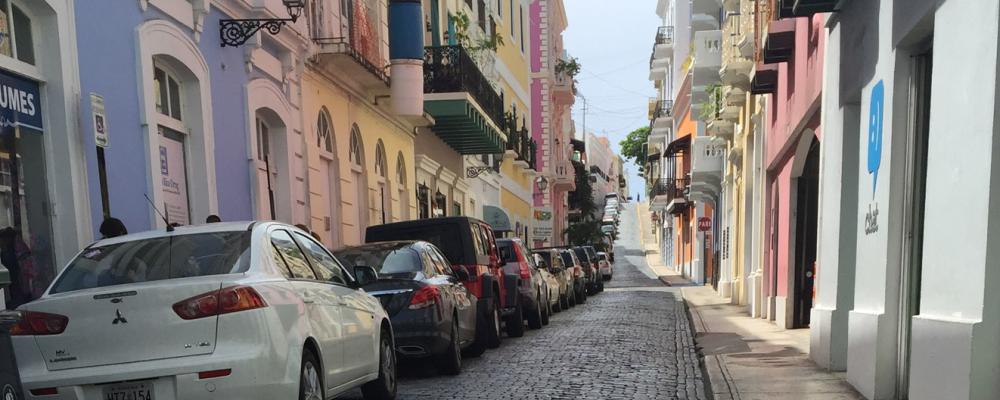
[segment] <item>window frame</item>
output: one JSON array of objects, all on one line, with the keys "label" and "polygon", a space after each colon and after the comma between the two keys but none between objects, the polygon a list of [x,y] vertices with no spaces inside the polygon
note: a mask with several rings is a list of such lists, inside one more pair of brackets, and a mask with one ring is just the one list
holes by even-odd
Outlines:
[{"label": "window frame", "polygon": [[[340,286],[349,287],[354,281],[353,277],[343,266],[336,257],[327,250],[326,247],[318,243],[312,238],[299,232],[292,232],[291,236],[303,253],[313,270],[318,282],[332,284]],[[318,279],[320,275],[316,272],[317,266],[314,264],[321,264],[320,260],[314,260],[311,251],[305,249],[306,246],[301,243],[303,241],[310,243],[315,246],[332,260],[335,268],[339,269],[342,275],[344,282],[342,283],[330,280]],[[326,268],[320,265],[319,268]]]},{"label": "window frame", "polygon": [[[335,150],[334,139],[335,132],[334,130],[332,118],[327,108],[323,105],[318,113],[316,125],[317,147],[320,151],[321,155],[324,155],[331,159]],[[321,121],[326,125],[326,132],[325,141],[321,141],[324,137],[320,135],[321,129]]]},{"label": "window frame", "polygon": [[[174,69],[162,62],[154,58],[153,63],[153,89],[155,95],[158,90],[156,75],[157,70],[163,72],[165,81],[165,87],[167,91],[166,103],[164,105],[167,109],[165,113],[155,109],[156,103],[160,101],[159,96],[154,96],[154,113],[156,120],[156,124],[161,125],[175,131],[182,133],[186,138],[188,135],[188,130],[184,120],[185,115],[184,110],[187,102],[184,95],[185,90],[184,85],[185,81],[179,78],[181,76]],[[177,83],[177,100],[178,110],[180,118],[175,118],[171,112],[173,108],[172,105],[169,83],[171,79]]]},{"label": "window frame", "polygon": [[[38,58],[39,54],[36,44],[39,37],[38,25],[35,17],[19,0],[6,0],[6,7],[2,11],[5,15],[6,21],[8,25],[8,38],[10,46],[10,56],[0,53],[0,56],[6,57],[17,62],[36,67],[41,64]],[[18,47],[17,32],[18,26],[15,22],[14,14],[13,12],[15,8],[24,16],[28,24],[28,33],[31,46],[31,55],[32,61],[30,62],[21,59]]]},{"label": "window frame", "polygon": [[[273,229],[268,232],[268,240],[271,245],[272,249],[281,261],[288,273],[285,278],[291,281],[305,281],[320,282],[317,277],[315,271],[312,266],[310,261],[301,247],[295,240],[292,234],[288,231],[284,229]],[[286,259],[283,251],[274,242],[274,235],[283,233],[288,236],[294,246],[296,246],[303,255],[303,259],[312,274],[313,278],[303,277],[297,277]]]}]

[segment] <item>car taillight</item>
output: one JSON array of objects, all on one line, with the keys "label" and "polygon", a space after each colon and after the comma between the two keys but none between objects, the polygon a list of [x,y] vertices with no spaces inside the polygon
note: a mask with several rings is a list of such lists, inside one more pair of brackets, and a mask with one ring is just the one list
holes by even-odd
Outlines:
[{"label": "car taillight", "polygon": [[582,267],[578,266],[575,266],[574,269],[574,275],[575,277],[579,277],[582,276]]},{"label": "car taillight", "polygon": [[56,335],[64,332],[68,324],[69,318],[62,315],[41,312],[27,311],[22,311],[20,321],[10,329],[10,336],[51,335]]},{"label": "car taillight", "polygon": [[520,262],[519,265],[519,272],[520,278],[524,280],[528,280],[531,278],[530,267],[526,262]]},{"label": "car taillight", "polygon": [[425,286],[415,292],[412,297],[410,302],[409,309],[419,309],[431,306],[437,303],[440,296],[440,292],[438,288],[434,286]]},{"label": "car taillight", "polygon": [[189,320],[266,307],[267,305],[257,291],[250,287],[244,286],[234,286],[210,292],[187,299],[172,305],[174,312],[183,319]]}]

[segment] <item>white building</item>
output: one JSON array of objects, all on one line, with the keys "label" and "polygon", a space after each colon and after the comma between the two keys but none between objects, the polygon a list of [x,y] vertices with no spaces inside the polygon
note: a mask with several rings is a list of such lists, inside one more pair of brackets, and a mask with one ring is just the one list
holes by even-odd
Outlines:
[{"label": "white building", "polygon": [[874,399],[996,399],[1000,394],[1000,282],[996,237],[1000,232],[1000,154],[995,147],[1000,144],[998,39],[999,2],[981,0],[884,0],[847,2],[829,19],[823,106],[824,143],[822,148],[818,286],[812,318],[811,355],[820,365],[847,372],[847,378],[864,396]]}]

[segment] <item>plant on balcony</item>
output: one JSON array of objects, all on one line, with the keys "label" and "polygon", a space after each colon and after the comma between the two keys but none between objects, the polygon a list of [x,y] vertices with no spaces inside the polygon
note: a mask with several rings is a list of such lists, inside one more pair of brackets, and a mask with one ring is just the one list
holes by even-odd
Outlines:
[{"label": "plant on balcony", "polygon": [[650,126],[644,126],[629,133],[626,138],[620,142],[621,150],[621,156],[627,160],[636,164],[641,169],[646,162],[646,151],[644,146],[647,142],[650,131]]},{"label": "plant on balcony", "polygon": [[709,98],[702,105],[698,118],[705,122],[710,122],[719,118],[719,114],[722,112],[723,96],[722,87],[718,84],[712,84],[705,90],[708,92]]},{"label": "plant on balcony", "polygon": [[555,66],[555,70],[556,74],[566,74],[573,78],[578,75],[581,70],[581,66],[577,58],[571,57],[568,59],[558,59]]},{"label": "plant on balcony", "polygon": [[[490,35],[486,37],[474,40],[469,33],[469,28],[471,25],[471,21],[468,15],[463,12],[460,12],[450,17],[455,27],[456,42],[468,51],[474,57],[478,56],[482,51],[490,51],[495,52],[499,47],[504,45],[504,41],[502,37],[498,32],[494,32]],[[484,32],[487,27],[483,27]]]}]

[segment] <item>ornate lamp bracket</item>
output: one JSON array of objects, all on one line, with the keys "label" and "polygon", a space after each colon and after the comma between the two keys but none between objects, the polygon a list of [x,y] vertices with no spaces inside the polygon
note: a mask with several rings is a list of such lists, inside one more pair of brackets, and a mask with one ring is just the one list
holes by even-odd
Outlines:
[{"label": "ornate lamp bracket", "polygon": [[490,166],[475,166],[471,167],[466,167],[466,174],[467,178],[476,178],[484,173],[489,173],[494,169]]}]

